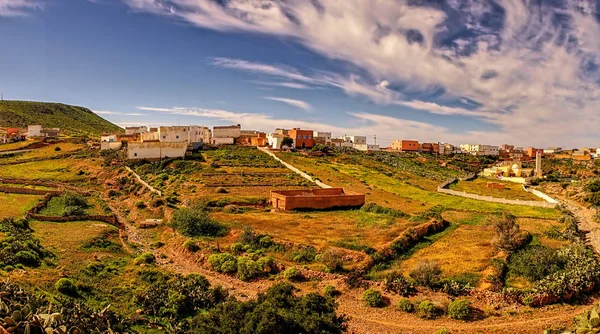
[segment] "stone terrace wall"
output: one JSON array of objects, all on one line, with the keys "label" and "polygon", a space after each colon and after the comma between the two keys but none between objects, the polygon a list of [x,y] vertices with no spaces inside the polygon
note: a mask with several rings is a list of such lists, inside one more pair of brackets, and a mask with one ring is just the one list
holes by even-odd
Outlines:
[{"label": "stone terrace wall", "polygon": [[46,190],[36,189],[26,188],[12,187],[0,186],[0,192],[6,193],[19,194],[39,195],[43,195],[50,194],[59,195],[63,193],[65,191],[59,190]]}]

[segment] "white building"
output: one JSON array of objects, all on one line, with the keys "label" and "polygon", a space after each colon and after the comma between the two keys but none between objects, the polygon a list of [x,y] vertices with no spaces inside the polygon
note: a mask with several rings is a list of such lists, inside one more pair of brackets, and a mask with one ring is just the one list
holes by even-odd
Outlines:
[{"label": "white building", "polygon": [[367,140],[366,136],[342,136],[338,138],[345,140],[343,141],[346,142],[353,144],[353,145],[356,144],[360,145],[367,144]]},{"label": "white building", "polygon": [[28,128],[27,136],[30,137],[40,137],[41,135],[42,126],[40,125],[29,125]]},{"label": "white building", "polygon": [[148,132],[148,128],[145,126],[138,126],[136,127],[126,127],[125,130],[126,135],[131,135],[147,133]]},{"label": "white building", "polygon": [[113,134],[109,135],[105,135],[101,136],[101,150],[114,149],[121,149],[122,145],[122,142],[117,140],[117,135]]},{"label": "white building", "polygon": [[283,144],[283,139],[287,136],[281,133],[267,133],[267,141],[269,145],[270,146],[274,149],[279,149],[281,148]]},{"label": "white building", "polygon": [[474,155],[483,156],[499,156],[499,146],[486,145],[482,144],[461,144],[460,147],[461,151]]},{"label": "white building", "polygon": [[314,139],[317,140],[321,140],[325,142],[327,144],[331,143],[331,140],[332,136],[331,132],[316,132],[315,136],[314,134]]},{"label": "white building", "polygon": [[379,151],[379,145],[363,144],[354,144],[353,147],[358,150],[361,151],[369,151],[367,152]]},{"label": "white building", "polygon": [[212,133],[213,138],[239,138],[241,135],[241,128],[240,124],[236,124],[238,125],[224,126],[214,126],[213,129],[213,135]]},{"label": "white building", "polygon": [[128,143],[127,154],[129,160],[135,160],[144,159],[153,160],[167,158],[177,158],[184,157],[187,149],[187,142],[183,141],[181,142],[132,142]]}]

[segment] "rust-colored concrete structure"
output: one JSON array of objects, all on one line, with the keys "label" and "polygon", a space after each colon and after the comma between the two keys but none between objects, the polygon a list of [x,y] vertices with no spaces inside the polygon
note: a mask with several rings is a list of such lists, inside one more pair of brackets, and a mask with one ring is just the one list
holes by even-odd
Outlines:
[{"label": "rust-colored concrete structure", "polygon": [[496,189],[504,189],[506,188],[504,184],[500,183],[492,182],[487,182],[487,188]]},{"label": "rust-colored concrete structure", "polygon": [[365,204],[365,195],[363,194],[347,191],[342,188],[324,188],[322,189],[300,190],[271,191],[271,204],[278,210],[311,209],[325,209],[347,207],[359,207]]},{"label": "rust-colored concrete structure", "polygon": [[314,145],[313,130],[303,130],[299,128],[295,128],[288,131],[290,137],[294,139],[295,147],[304,149],[305,148],[312,148]]},{"label": "rust-colored concrete structure", "polygon": [[420,148],[419,145],[418,141],[414,140],[394,140],[392,143],[392,149],[404,152],[418,152]]}]

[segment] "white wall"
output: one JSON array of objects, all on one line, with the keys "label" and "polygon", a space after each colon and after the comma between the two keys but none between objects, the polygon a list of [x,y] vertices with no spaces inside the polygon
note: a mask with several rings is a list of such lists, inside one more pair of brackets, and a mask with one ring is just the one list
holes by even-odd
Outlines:
[{"label": "white wall", "polygon": [[178,126],[164,127],[160,126],[158,131],[159,135],[159,140],[162,142],[188,142],[189,126]]},{"label": "white wall", "polygon": [[213,138],[239,138],[241,135],[241,127],[239,126],[232,126],[230,127],[213,127]]},{"label": "white wall", "polygon": [[187,142],[130,142],[127,149],[128,159],[132,160],[141,159],[156,159],[168,157],[173,158],[184,157],[187,147]]},{"label": "white wall", "polygon": [[122,145],[122,142],[118,141],[119,142],[111,141],[102,141],[101,144],[101,150],[114,149],[121,149]]},{"label": "white wall", "polygon": [[229,145],[234,144],[234,138],[226,138],[214,137],[211,139],[211,143],[214,145]]},{"label": "white wall", "polygon": [[42,126],[40,125],[32,125],[28,126],[28,137],[39,137],[41,136],[41,132]]}]

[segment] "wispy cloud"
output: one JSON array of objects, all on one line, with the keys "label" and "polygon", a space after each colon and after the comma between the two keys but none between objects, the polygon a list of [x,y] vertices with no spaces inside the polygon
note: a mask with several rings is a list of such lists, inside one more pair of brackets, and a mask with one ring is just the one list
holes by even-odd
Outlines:
[{"label": "wispy cloud", "polygon": [[293,99],[277,97],[267,96],[269,97],[263,97],[263,99],[281,102],[290,105],[304,110],[305,111],[310,111],[312,108],[310,104],[304,101]]},{"label": "wispy cloud", "polygon": [[[213,65],[307,85],[334,86],[353,96],[364,96],[379,104],[397,105],[437,114],[466,116],[493,123],[506,138],[519,138],[540,144],[561,143],[575,143],[592,138],[600,121],[600,47],[597,37],[600,33],[600,25],[595,16],[598,10],[594,1],[533,2],[518,0],[498,0],[494,2],[481,0],[447,1],[452,11],[424,2],[385,0],[308,1],[304,0],[231,0],[227,1],[199,0],[125,0],[136,10],[162,15],[208,29],[227,31],[261,33],[295,40],[322,56],[350,65],[347,73],[336,75],[301,72],[286,65],[258,63],[237,59],[214,58]],[[447,101],[457,101],[463,98],[476,103],[465,110]],[[406,96],[429,96],[440,91],[433,103]]]},{"label": "wispy cloud", "polygon": [[32,0],[0,0],[0,16],[25,16],[29,14],[33,10],[38,10],[43,9],[44,6],[42,1]]},{"label": "wispy cloud", "polygon": [[259,85],[270,86],[275,86],[288,88],[295,89],[312,89],[313,87],[304,84],[293,82],[280,82],[272,81],[274,82],[266,81],[258,81],[256,80],[251,82]]},{"label": "wispy cloud", "polygon": [[139,113],[125,113],[112,111],[100,110],[93,110],[93,112],[99,115],[116,115],[135,116],[144,116],[147,114]]}]

